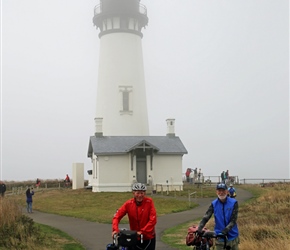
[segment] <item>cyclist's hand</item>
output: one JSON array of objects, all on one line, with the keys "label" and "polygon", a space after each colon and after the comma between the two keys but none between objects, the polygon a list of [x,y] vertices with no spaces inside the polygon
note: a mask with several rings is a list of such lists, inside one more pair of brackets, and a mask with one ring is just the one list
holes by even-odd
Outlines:
[{"label": "cyclist's hand", "polygon": [[225,235],[227,235],[229,230],[226,228],[224,229],[223,229],[221,233]]},{"label": "cyclist's hand", "polygon": [[141,231],[137,231],[137,235],[141,235],[143,233]]},{"label": "cyclist's hand", "polygon": [[118,234],[118,232],[117,231],[113,231],[112,234],[112,238],[116,237],[114,236]]},{"label": "cyclist's hand", "polygon": [[198,229],[196,232],[196,233],[198,236],[202,236],[203,234],[202,230]]},{"label": "cyclist's hand", "polygon": [[221,232],[222,233],[218,233],[217,236],[217,238],[225,239],[226,242],[228,240],[227,235],[228,234],[225,234]]}]

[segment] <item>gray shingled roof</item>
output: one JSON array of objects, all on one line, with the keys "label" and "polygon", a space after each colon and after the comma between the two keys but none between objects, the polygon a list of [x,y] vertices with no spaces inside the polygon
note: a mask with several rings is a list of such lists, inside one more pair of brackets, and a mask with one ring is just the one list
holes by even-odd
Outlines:
[{"label": "gray shingled roof", "polygon": [[158,152],[156,154],[181,154],[179,155],[187,154],[187,151],[179,137],[171,136],[101,136],[99,137],[93,136],[90,137],[88,152],[88,157],[91,157],[93,152],[96,155],[105,155],[122,154],[126,154],[132,150],[136,147],[145,143],[147,145],[151,147]]}]

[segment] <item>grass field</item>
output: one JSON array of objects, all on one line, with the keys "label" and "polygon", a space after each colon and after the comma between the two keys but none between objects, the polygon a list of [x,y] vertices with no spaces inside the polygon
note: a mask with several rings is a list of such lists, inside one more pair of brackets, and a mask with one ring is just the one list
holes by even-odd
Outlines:
[{"label": "grass field", "polygon": [[[68,189],[41,189],[38,191],[36,190],[33,200],[33,209],[45,212],[85,219],[89,221],[104,223],[111,223],[112,217],[115,212],[124,202],[126,200],[132,197],[132,192],[118,193],[102,192],[98,193],[94,193],[90,190],[86,189],[80,189],[76,190]],[[197,194],[200,198],[201,193],[200,188],[194,187],[196,186],[186,185],[184,191],[178,193],[178,197],[175,198],[176,193],[172,192],[168,195],[160,196],[161,195],[151,196],[155,204],[158,216],[170,213],[184,211],[197,206],[192,200],[189,207],[188,196],[188,192],[197,192]],[[215,197],[215,191],[213,187],[207,187],[202,189],[202,195],[206,197]],[[25,194],[21,195],[14,195],[12,198],[25,207]],[[124,217],[123,222],[125,223],[128,221]]]},{"label": "grass field", "polygon": [[[289,228],[290,216],[290,189],[289,185],[275,185],[274,187],[262,188],[257,185],[241,186],[252,192],[254,198],[240,206],[238,223],[241,237],[240,250],[281,249],[290,249],[290,232]],[[132,193],[92,193],[91,190],[82,189],[78,190],[64,189],[41,189],[35,193],[34,197],[33,208],[45,212],[80,218],[95,222],[110,223],[113,215],[117,208],[126,200],[132,197]],[[173,192],[163,196],[153,196],[158,216],[162,215],[186,210],[195,206],[197,204],[187,202],[188,193],[196,192],[198,197],[215,197],[215,187],[207,187],[199,188],[189,185],[184,185],[184,191],[177,194]],[[193,248],[185,246],[185,238],[187,229],[190,225],[198,223],[199,221],[192,222],[168,229],[162,237],[163,241],[180,250],[188,250]],[[52,230],[57,236],[49,237],[44,240],[51,242],[59,237],[58,242],[60,249],[82,249],[78,244],[71,239],[64,237],[61,232]],[[25,206],[25,194],[20,194],[6,197],[7,200],[16,202],[22,206]],[[49,229],[37,226],[38,230],[42,233]],[[208,229],[213,229],[213,219],[207,225]],[[71,244],[77,244],[72,248],[65,248]],[[49,249],[56,249],[58,248],[46,248]],[[47,232],[43,235],[49,235]]]}]

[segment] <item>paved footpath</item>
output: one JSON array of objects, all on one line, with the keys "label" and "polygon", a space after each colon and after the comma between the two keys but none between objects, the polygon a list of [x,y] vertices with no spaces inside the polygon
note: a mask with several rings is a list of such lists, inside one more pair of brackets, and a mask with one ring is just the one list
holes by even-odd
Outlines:
[{"label": "paved footpath", "polygon": [[[112,242],[111,235],[111,224],[104,224],[86,221],[82,219],[44,213],[35,211],[31,214],[28,214],[35,222],[51,226],[65,232],[77,240],[88,250],[105,250],[107,244]],[[199,198],[193,201],[199,204],[199,206],[193,209],[187,211],[160,216],[157,220],[156,231],[157,236],[156,241],[156,249],[159,250],[179,250],[178,249],[170,247],[162,242],[161,239],[162,233],[167,229],[176,226],[180,224],[198,219],[202,217],[209,206],[213,198]],[[237,201],[240,203],[252,197],[250,193],[242,189],[237,189]],[[129,228],[129,225],[120,225],[120,228]]]}]

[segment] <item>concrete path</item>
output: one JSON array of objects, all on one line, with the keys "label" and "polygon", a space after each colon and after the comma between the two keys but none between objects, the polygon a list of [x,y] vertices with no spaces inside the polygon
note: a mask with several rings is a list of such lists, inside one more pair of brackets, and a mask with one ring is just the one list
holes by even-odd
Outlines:
[{"label": "concrete path", "polygon": [[[28,214],[35,222],[51,226],[65,232],[77,240],[88,250],[105,250],[107,244],[112,242],[111,235],[111,224],[104,224],[86,221],[81,219],[50,214],[35,211],[31,214]],[[156,242],[156,249],[159,250],[179,250],[178,249],[170,247],[162,242],[161,239],[162,233],[167,229],[189,221],[193,221],[202,217],[209,206],[213,198],[200,198],[195,200],[199,205],[198,207],[187,211],[160,216],[157,220],[156,231],[157,235]],[[237,201],[240,203],[252,197],[251,194],[246,191],[241,189],[237,189]],[[120,228],[129,228],[129,225],[120,225]]]}]

